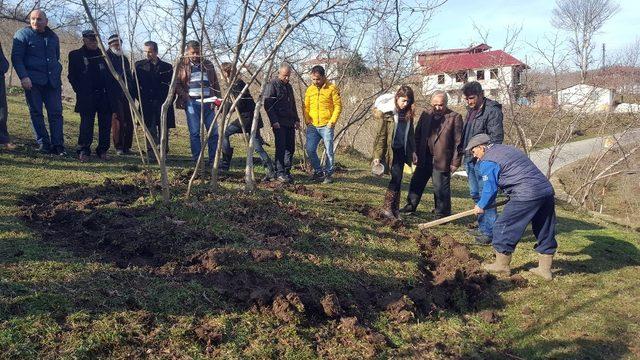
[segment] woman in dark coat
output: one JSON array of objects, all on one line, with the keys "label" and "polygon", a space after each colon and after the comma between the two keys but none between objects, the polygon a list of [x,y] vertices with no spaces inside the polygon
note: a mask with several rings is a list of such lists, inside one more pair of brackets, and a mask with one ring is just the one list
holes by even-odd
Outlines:
[{"label": "woman in dark coat", "polygon": [[399,204],[404,165],[417,164],[417,157],[415,151],[415,141],[413,121],[414,113],[414,93],[410,86],[404,85],[394,94],[384,94],[377,98],[374,105],[374,117],[380,123],[374,144],[374,165],[383,164],[385,168],[385,173],[391,173],[391,179],[385,196],[382,215],[389,220],[399,220]]}]

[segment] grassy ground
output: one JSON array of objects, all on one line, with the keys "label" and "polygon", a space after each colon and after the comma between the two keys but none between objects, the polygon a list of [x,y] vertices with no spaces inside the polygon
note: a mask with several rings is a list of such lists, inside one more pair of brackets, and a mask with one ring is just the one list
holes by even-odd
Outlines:
[{"label": "grassy ground", "polygon": [[[514,256],[513,268],[525,278],[481,282],[473,291],[457,285],[474,274],[473,261],[490,258],[491,248],[474,246],[463,222],[444,226],[431,233],[443,240],[447,233],[471,250],[471,258],[460,257],[460,268],[441,282],[426,278],[426,274],[447,275],[427,268],[449,261],[454,266],[459,259],[444,251],[445,245],[428,247],[413,225],[430,219],[431,197],[426,195],[418,215],[407,218],[408,227],[393,228],[377,224],[367,213],[381,202],[386,180],[369,177],[366,161],[341,155],[338,161],[350,171],[337,174],[338,182],[331,185],[310,184],[302,173],[295,173],[303,186],[285,189],[262,186],[256,194],[243,195],[239,172],[228,177],[217,194],[200,185],[193,199],[183,200],[188,154],[186,130],[180,127],[172,140],[172,179],[175,191],[174,202],[164,205],[155,201],[144,188],[139,161],[135,156],[82,164],[73,159],[37,155],[33,150],[28,118],[21,98],[10,98],[10,130],[20,149],[0,156],[0,358],[287,358],[291,359],[334,358],[640,358],[640,340],[640,249],[639,234],[598,221],[559,205],[557,272],[553,282],[541,282],[524,271],[535,263],[534,239],[528,232]],[[465,183],[462,179],[453,179],[454,212],[468,208]],[[78,126],[77,116],[66,110],[66,142],[72,151]],[[324,304],[333,297],[335,311],[333,315]]]}]

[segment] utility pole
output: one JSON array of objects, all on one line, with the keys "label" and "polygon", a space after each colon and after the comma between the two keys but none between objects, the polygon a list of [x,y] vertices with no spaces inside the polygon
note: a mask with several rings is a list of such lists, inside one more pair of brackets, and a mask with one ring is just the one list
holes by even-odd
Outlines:
[{"label": "utility pole", "polygon": [[605,43],[603,43],[602,46],[602,66],[601,68],[604,72],[606,65],[606,56]]}]

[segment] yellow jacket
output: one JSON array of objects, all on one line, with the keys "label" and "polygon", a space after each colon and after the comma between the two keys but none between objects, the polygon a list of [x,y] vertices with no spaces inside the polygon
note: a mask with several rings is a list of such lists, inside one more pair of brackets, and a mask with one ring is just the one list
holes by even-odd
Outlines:
[{"label": "yellow jacket", "polygon": [[316,127],[322,127],[330,124],[332,125],[336,123],[341,112],[342,105],[339,89],[332,83],[327,82],[320,88],[314,85],[310,85],[305,92],[304,111],[304,117],[306,125],[312,125]]}]

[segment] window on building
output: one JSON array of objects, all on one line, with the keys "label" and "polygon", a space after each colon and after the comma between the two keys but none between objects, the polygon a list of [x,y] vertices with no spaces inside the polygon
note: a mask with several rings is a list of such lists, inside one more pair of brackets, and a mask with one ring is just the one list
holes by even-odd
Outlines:
[{"label": "window on building", "polygon": [[490,70],[490,79],[498,79],[498,69],[496,68]]},{"label": "window on building", "polygon": [[437,80],[438,84],[445,84],[445,75],[443,74],[439,75],[438,74]]},{"label": "window on building", "polygon": [[485,71],[483,70],[477,70],[476,73],[476,78],[478,81],[486,79],[485,78]]},{"label": "window on building", "polygon": [[465,83],[467,82],[468,75],[467,71],[460,71],[456,73],[456,82],[460,82]]}]

